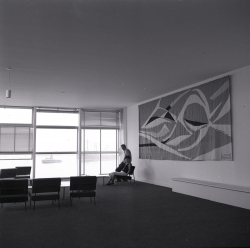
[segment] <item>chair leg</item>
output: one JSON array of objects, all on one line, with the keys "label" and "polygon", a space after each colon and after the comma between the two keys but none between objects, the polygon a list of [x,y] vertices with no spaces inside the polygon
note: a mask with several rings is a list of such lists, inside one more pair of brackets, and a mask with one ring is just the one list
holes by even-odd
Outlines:
[{"label": "chair leg", "polygon": [[71,208],[72,206],[72,202],[73,200],[70,196]]},{"label": "chair leg", "polygon": [[34,202],[33,210],[35,210],[35,199]]}]

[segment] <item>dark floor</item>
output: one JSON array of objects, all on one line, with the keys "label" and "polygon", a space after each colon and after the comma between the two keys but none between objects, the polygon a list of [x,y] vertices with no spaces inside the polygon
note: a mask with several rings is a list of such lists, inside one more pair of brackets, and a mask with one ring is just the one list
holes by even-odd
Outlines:
[{"label": "dark floor", "polygon": [[66,199],[61,201],[60,211],[56,203],[52,205],[51,201],[37,202],[35,212],[29,205],[26,213],[23,203],[11,204],[5,204],[0,210],[0,248],[31,247],[40,248],[61,247],[59,248],[97,247],[204,247],[250,247],[250,210],[230,206],[172,192],[171,189],[139,182],[135,185],[127,183],[122,183],[117,186],[102,186],[102,179],[98,179],[96,205],[87,198],[73,200],[73,207],[70,206],[68,189],[66,189]]}]

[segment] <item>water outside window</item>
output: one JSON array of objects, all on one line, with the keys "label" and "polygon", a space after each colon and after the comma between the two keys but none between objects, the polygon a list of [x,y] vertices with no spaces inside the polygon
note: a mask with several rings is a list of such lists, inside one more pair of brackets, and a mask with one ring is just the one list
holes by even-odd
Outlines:
[{"label": "water outside window", "polygon": [[[8,168],[12,168],[26,166],[30,166],[32,169],[33,165],[33,160],[31,159],[31,155],[0,155],[0,170],[3,169]],[[31,179],[33,174],[33,172],[31,169]]]},{"label": "water outside window", "polygon": [[77,176],[77,154],[56,154],[50,153],[52,154],[37,154],[36,157],[36,165],[35,176],[36,178],[55,177],[64,177]]},{"label": "water outside window", "polygon": [[[47,153],[45,154],[36,154],[36,168],[35,173],[36,178],[47,177],[68,177],[77,175],[77,139],[77,129],[69,129],[37,128],[36,147],[38,152]],[[73,152],[76,154],[53,154],[56,152],[62,152],[60,153],[69,152]]]},{"label": "water outside window", "polygon": [[115,171],[116,167],[116,154],[101,154],[101,159],[102,163],[101,170],[101,174],[107,174],[111,172]]},{"label": "water outside window", "polygon": [[100,155],[99,153],[97,154],[85,154],[85,169],[84,174],[89,175],[99,175],[100,173]]},{"label": "water outside window", "polygon": [[82,133],[82,141],[83,139],[82,146],[83,155],[82,164],[82,174],[91,175],[107,174],[115,170],[116,166],[116,140],[117,138],[115,129],[85,129]]}]

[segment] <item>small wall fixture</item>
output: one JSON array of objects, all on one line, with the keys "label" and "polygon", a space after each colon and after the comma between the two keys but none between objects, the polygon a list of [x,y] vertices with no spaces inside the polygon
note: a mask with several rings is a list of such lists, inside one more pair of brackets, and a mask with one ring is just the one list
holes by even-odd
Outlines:
[{"label": "small wall fixture", "polygon": [[11,98],[11,90],[6,90],[6,98]]},{"label": "small wall fixture", "polygon": [[10,89],[6,90],[6,98],[11,98],[11,94],[10,85],[10,74],[11,68],[7,68],[7,69],[9,72],[9,87],[8,88]]}]

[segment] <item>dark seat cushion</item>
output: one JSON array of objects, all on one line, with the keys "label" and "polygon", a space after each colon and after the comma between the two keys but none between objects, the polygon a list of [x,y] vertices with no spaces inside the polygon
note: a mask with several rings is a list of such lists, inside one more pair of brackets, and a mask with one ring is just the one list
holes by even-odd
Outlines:
[{"label": "dark seat cushion", "polygon": [[122,179],[126,179],[129,180],[127,179],[131,180],[133,178],[130,176],[116,176],[116,178]]},{"label": "dark seat cushion", "polygon": [[94,197],[96,196],[96,192],[94,191],[79,191],[75,192],[71,192],[70,194],[70,197]]},{"label": "dark seat cushion", "polygon": [[42,194],[43,193],[36,195],[32,194],[31,196],[31,200],[36,201],[51,200],[59,200],[60,196],[59,194],[55,193],[50,193]]},{"label": "dark seat cushion", "polygon": [[24,176],[26,175],[18,175],[17,174],[16,179],[29,179],[31,177],[28,175]]},{"label": "dark seat cushion", "polygon": [[0,203],[9,203],[20,202],[24,202],[28,201],[28,196],[25,194],[21,195],[4,195],[0,196]]}]

